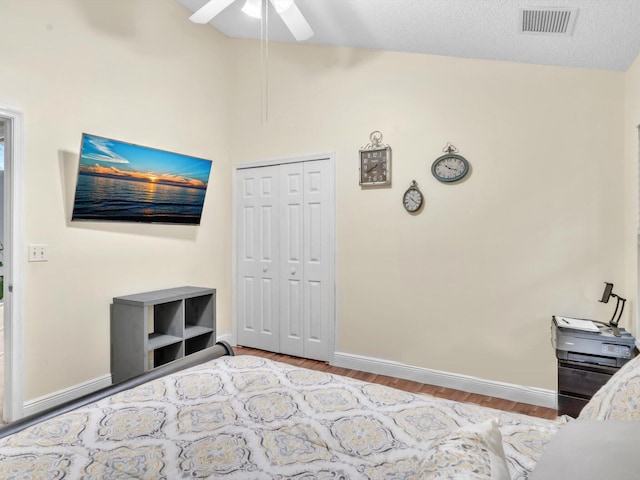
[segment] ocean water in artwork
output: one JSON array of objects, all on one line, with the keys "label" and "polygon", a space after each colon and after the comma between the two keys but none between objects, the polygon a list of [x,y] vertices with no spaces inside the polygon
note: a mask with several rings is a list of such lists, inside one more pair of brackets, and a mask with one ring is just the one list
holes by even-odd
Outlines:
[{"label": "ocean water in artwork", "polygon": [[199,223],[204,201],[205,189],[199,188],[173,185],[128,179],[113,178],[96,175],[81,173],[78,177],[72,220],[104,220],[164,223]]}]

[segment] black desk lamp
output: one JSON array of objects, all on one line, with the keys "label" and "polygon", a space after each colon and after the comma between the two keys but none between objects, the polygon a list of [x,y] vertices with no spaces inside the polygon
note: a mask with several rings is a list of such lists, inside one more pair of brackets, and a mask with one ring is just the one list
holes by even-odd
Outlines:
[{"label": "black desk lamp", "polygon": [[[610,297],[615,297],[617,300],[616,306],[611,320],[609,324],[615,336],[621,337],[620,332],[618,328],[618,324],[621,318],[624,308],[626,300],[612,292],[613,287],[612,283],[605,282],[605,288],[600,302],[604,303],[608,303]],[[619,307],[620,309],[618,313]]]}]

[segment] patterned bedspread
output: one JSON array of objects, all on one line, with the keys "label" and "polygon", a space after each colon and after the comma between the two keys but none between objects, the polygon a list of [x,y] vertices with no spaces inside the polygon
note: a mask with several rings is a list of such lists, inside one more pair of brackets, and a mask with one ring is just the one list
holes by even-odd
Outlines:
[{"label": "patterned bedspread", "polygon": [[563,420],[547,420],[404,392],[387,387],[291,366],[252,356],[237,356],[220,358],[148,383],[36,425],[0,441],[0,478],[33,479],[176,479],[199,478],[252,479],[400,479],[421,478],[422,464],[432,443],[458,427],[498,418],[508,465],[512,479],[524,479],[540,457],[545,445],[563,424]]}]

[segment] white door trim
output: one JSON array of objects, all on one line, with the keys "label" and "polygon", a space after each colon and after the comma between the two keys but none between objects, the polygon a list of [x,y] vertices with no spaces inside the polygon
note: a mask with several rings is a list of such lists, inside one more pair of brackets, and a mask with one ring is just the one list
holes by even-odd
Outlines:
[{"label": "white door trim", "polygon": [[234,166],[234,171],[249,168],[270,166],[283,164],[322,160],[329,160],[333,168],[335,156],[333,153],[320,153],[318,154],[312,154],[301,156],[291,157],[276,159],[271,159],[249,162],[238,164]]},{"label": "white door trim", "polygon": [[22,418],[24,409],[24,288],[23,265],[23,217],[24,153],[24,121],[22,112],[0,105],[0,116],[9,126],[5,142],[5,227],[5,232],[10,234],[5,236],[6,252],[9,252],[10,258],[5,267],[5,293],[4,302],[5,327],[4,420],[11,421]]},{"label": "white door trim", "polygon": [[333,194],[333,207],[331,211],[331,233],[333,240],[333,253],[331,278],[332,292],[332,306],[331,319],[329,326],[329,355],[328,362],[332,363],[335,350],[336,314],[336,242],[336,223],[337,188],[335,188],[336,180],[335,153],[318,153],[292,157],[270,159],[258,161],[247,162],[234,165],[232,173],[232,206],[233,210],[232,219],[232,310],[232,344],[237,346],[237,330],[238,326],[237,315],[237,295],[236,291],[237,281],[237,188],[237,171],[243,169],[309,161],[328,160],[331,170],[330,177],[334,183]]},{"label": "white door trim", "polygon": [[[635,136],[636,134],[635,142],[637,150],[635,155],[636,159],[637,174],[635,184],[636,202],[638,209],[638,215],[636,219],[636,225],[637,241],[635,249],[636,251],[636,273],[635,277],[636,283],[636,299],[640,298],[640,119],[636,121]],[[633,332],[636,339],[640,339],[640,309],[638,306],[638,301],[631,303],[633,309],[631,314],[634,322],[635,322],[635,332]]]}]

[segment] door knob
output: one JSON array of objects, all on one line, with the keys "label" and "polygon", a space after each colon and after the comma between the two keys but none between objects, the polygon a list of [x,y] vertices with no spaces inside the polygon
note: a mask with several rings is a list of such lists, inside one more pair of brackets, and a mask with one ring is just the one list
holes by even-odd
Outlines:
[{"label": "door knob", "polygon": [[268,271],[268,267],[263,267],[263,273],[266,273]]},{"label": "door knob", "polygon": [[291,274],[294,275],[295,275],[296,271],[295,268],[292,268],[291,270]]}]

